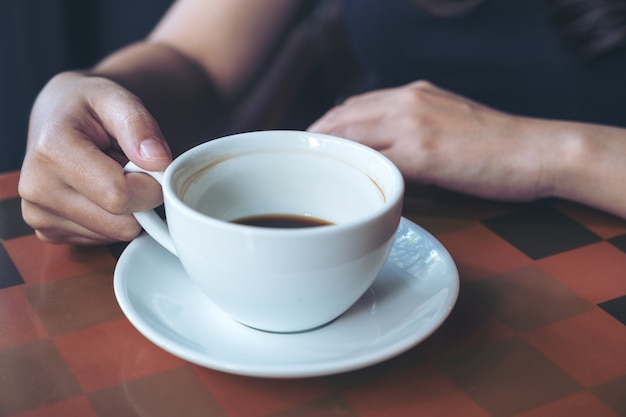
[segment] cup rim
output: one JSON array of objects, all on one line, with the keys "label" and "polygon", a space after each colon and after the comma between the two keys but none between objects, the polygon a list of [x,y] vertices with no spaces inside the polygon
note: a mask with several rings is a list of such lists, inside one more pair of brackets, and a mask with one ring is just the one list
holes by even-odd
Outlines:
[{"label": "cup rim", "polygon": [[[243,231],[253,231],[257,234],[271,235],[304,234],[310,235],[321,234],[352,228],[356,228],[397,209],[402,200],[405,186],[403,176],[395,164],[387,157],[374,149],[360,143],[336,136],[312,132],[293,130],[263,130],[238,133],[213,139],[196,146],[182,153],[166,168],[163,178],[163,192],[164,198],[194,220],[204,222],[227,229]],[[380,161],[388,171],[394,185],[390,193],[385,195],[385,200],[381,206],[363,216],[340,223],[335,223],[322,227],[285,228],[263,227],[241,224],[217,218],[204,214],[185,203],[173,186],[174,175],[182,165],[201,154],[207,152],[206,148],[212,148],[228,140],[252,137],[256,140],[263,136],[283,136],[293,138],[293,134],[299,134],[304,138],[315,140],[332,141],[344,146],[350,147],[361,152],[365,152]]]}]

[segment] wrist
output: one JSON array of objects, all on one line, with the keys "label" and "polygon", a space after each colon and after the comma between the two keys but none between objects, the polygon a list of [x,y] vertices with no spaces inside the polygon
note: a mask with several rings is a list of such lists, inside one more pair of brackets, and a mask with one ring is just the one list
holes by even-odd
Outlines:
[{"label": "wrist", "polygon": [[624,162],[626,155],[626,129],[592,124],[569,122],[562,122],[558,137],[558,150],[553,157],[555,161],[551,182],[554,196],[594,207],[622,217],[626,217],[626,196],[616,191],[621,185],[626,177],[626,166]]},{"label": "wrist", "polygon": [[543,121],[545,125],[545,130],[541,138],[544,143],[544,152],[540,153],[542,168],[542,197],[553,197],[571,199],[579,193],[580,181],[585,179],[586,175],[583,171],[586,167],[585,160],[589,155],[590,139],[582,124],[570,122],[556,121]]}]

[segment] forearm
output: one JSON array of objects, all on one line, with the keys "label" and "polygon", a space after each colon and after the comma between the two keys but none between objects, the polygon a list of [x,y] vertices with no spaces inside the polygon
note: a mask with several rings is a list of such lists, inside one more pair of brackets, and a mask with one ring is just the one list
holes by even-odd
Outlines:
[{"label": "forearm", "polygon": [[228,108],[228,100],[199,65],[173,48],[160,43],[148,42],[141,42],[129,46],[109,56],[88,72],[90,75],[106,77],[118,83],[138,96],[158,122],[174,153],[179,153],[194,144],[206,140],[208,129],[216,125]]}]

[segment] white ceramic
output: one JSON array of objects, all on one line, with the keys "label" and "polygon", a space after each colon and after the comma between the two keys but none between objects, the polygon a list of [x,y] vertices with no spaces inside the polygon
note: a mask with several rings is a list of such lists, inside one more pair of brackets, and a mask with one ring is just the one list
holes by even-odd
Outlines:
[{"label": "white ceramic", "polygon": [[402,219],[388,261],[369,290],[343,315],[328,325],[308,332],[285,334],[258,331],[236,322],[204,299],[186,274],[178,260],[146,234],[132,242],[121,255],[114,274],[114,290],[121,308],[132,324],[151,341],[165,350],[192,363],[230,373],[253,376],[286,378],[318,376],[353,370],[380,362],[406,351],[426,338],[445,321],[455,303],[460,289],[457,270],[448,252],[432,235],[410,221]]},{"label": "white ceramic", "polygon": [[[148,233],[166,248],[178,256],[188,274],[213,303],[238,321],[254,328],[277,332],[291,332],[307,330],[327,323],[346,311],[371,285],[385,261],[400,219],[404,186],[401,174],[392,162],[376,151],[352,141],[315,133],[291,131],[261,131],[240,134],[214,140],[198,146],[180,156],[162,173],[150,173],[162,183],[167,225],[153,212],[137,213],[136,217]],[[233,224],[232,219],[265,214],[291,214],[317,217],[332,222],[332,226],[292,229],[264,228]],[[126,170],[135,171],[136,167],[129,165]]]}]

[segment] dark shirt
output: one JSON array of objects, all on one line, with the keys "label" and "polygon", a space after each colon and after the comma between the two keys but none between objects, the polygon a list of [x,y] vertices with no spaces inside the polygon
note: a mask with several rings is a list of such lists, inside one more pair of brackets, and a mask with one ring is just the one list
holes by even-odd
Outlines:
[{"label": "dark shirt", "polygon": [[437,17],[425,11],[412,0],[343,0],[348,33],[355,52],[366,72],[366,90],[398,86],[420,79],[428,80],[443,88],[503,111],[536,117],[593,122],[613,125],[626,126],[626,48],[618,49],[590,61],[584,61],[564,47],[549,20],[547,10],[542,0],[487,0],[466,14],[455,17]]}]

